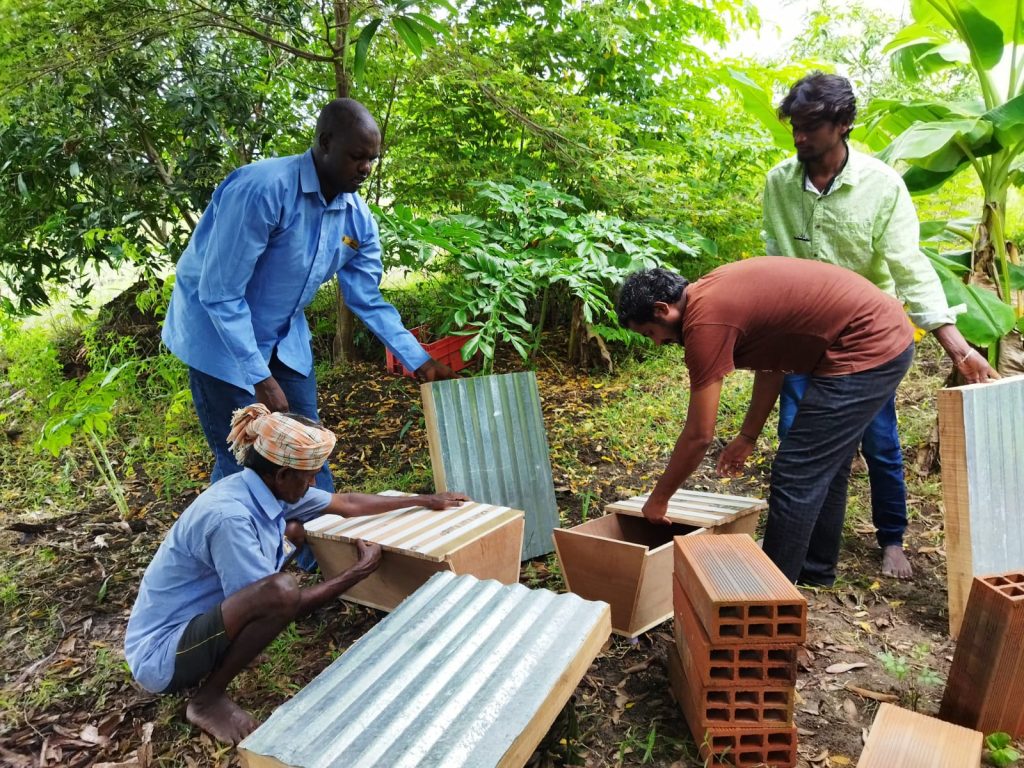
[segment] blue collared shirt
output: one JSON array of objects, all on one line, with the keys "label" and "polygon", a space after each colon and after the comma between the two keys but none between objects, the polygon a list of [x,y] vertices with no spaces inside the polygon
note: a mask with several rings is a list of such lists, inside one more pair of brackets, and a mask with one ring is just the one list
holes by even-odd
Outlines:
[{"label": "blue collared shirt", "polygon": [[233,171],[217,188],[178,264],[174,288],[162,334],[163,342],[184,364],[253,393],[255,384],[270,376],[268,363],[275,348],[282,363],[305,376],[312,371],[311,337],[304,312],[320,285],[337,273],[347,305],[408,369],[415,370],[430,358],[404,326],[397,311],[381,297],[379,286],[383,271],[378,227],[365,203],[354,193],[338,194],[328,205],[323,197],[310,150],[304,154],[260,161]]},{"label": "blue collared shirt", "polygon": [[289,516],[321,510],[330,502],[330,493],[311,487],[296,505],[286,505],[277,499],[256,473],[247,468],[215,483],[195,499],[170,529],[145,573],[128,624],[125,640],[125,655],[135,679],[150,692],[162,692],[171,682],[178,643],[188,623],[244,587],[278,571],[286,558],[283,543],[286,507]]}]

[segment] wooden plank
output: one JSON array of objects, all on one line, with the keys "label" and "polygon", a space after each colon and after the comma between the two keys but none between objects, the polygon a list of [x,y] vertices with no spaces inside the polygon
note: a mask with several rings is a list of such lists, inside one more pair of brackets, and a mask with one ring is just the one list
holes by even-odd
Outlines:
[{"label": "wooden plank", "polygon": [[513,584],[519,581],[520,570],[518,556],[521,551],[524,528],[524,520],[521,515],[513,520],[486,534],[481,535],[462,546],[448,557],[452,571],[458,574],[469,574],[481,579],[494,579],[504,584]]},{"label": "wooden plank", "polygon": [[958,635],[973,578],[978,575],[1001,573],[1024,568],[1024,474],[1020,470],[1020,458],[1024,453],[1024,375],[988,383],[945,389],[937,394],[946,540],[950,635]]},{"label": "wooden plank", "polygon": [[[556,529],[553,533],[554,543],[567,589],[585,599],[606,601],[611,607],[611,626],[617,632],[628,632],[632,625],[633,615],[640,589],[640,583],[648,550],[645,546],[598,535],[588,535],[585,524],[574,529]],[[605,530],[607,525],[596,526]]]},{"label": "wooden plank", "polygon": [[981,765],[982,733],[888,704],[883,702],[879,708],[863,751],[857,764],[859,768],[962,768]]}]

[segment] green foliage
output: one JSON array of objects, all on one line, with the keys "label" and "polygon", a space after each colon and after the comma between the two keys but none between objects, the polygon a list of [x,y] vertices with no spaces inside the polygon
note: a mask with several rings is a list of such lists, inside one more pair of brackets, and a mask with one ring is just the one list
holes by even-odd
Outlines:
[{"label": "green foliage", "polygon": [[497,344],[509,343],[524,360],[539,346],[542,332],[554,314],[567,326],[576,310],[586,323],[613,335],[616,329],[611,291],[630,271],[667,262],[675,264],[712,245],[690,229],[653,222],[641,224],[587,209],[579,198],[560,192],[547,183],[518,179],[516,185],[487,182],[475,185],[478,193],[471,213],[457,214],[429,221],[415,217],[410,209],[398,205],[391,214],[378,210],[387,251],[396,255],[399,264],[442,270],[449,275],[449,293],[444,303],[450,321],[439,331],[461,333],[471,336],[461,352],[467,360],[479,351],[484,356],[484,372],[490,372]]},{"label": "green foliage", "polygon": [[1012,737],[1006,732],[996,732],[985,736],[985,747],[988,751],[988,759],[999,768],[1011,765],[1020,759],[1021,755],[1012,745]]},{"label": "green foliage", "polygon": [[105,438],[113,415],[113,408],[123,393],[124,383],[133,366],[127,363],[107,370],[94,370],[80,382],[74,380],[65,382],[50,397],[47,404],[51,415],[44,425],[36,446],[40,450],[47,450],[55,456],[81,438],[96,469],[123,519],[128,519],[130,513],[123,489],[105,447]]},{"label": "green foliage", "polygon": [[931,647],[926,644],[918,644],[911,649],[909,657],[887,651],[876,655],[886,672],[895,679],[899,688],[901,703],[912,711],[917,711],[924,686],[935,686],[941,684],[942,680],[926,662]]},{"label": "green foliage", "polygon": [[952,306],[965,303],[969,311],[958,317],[956,325],[968,342],[981,347],[992,347],[1015,326],[1015,317],[1012,308],[1001,302],[995,294],[981,287],[963,282],[970,274],[970,267],[946,255],[942,255],[930,248],[922,248],[922,252],[926,254],[940,280],[948,303]]},{"label": "green foliage", "polygon": [[[972,100],[954,102],[932,99],[894,99],[873,103],[865,140],[889,163],[900,161],[908,165],[903,177],[912,192],[922,193],[938,188],[966,168],[975,170],[984,192],[980,221],[973,240],[975,253],[972,268],[994,280],[1001,301],[1013,306],[1015,296],[1006,244],[1006,208],[1009,184],[1020,182],[1021,158],[1024,146],[1024,5],[998,0],[930,0],[912,3],[913,22],[899,31],[885,48],[893,57],[894,66],[909,83],[918,83],[927,75],[957,67],[966,67],[977,83]],[[1024,303],[1017,301],[1015,318],[1024,317]]]},{"label": "green foliage", "polygon": [[[43,402],[61,379],[61,366],[58,360],[55,346],[51,342],[50,335],[43,326],[25,327],[19,321],[0,310],[0,365],[4,369],[7,380],[17,389],[24,389],[28,397],[35,402]],[[5,407],[0,413],[0,423],[12,412]]]}]

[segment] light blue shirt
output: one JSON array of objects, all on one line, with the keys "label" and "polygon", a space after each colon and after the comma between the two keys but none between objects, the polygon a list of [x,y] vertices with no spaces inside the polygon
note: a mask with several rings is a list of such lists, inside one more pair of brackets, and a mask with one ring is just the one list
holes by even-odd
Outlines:
[{"label": "light blue shirt", "polygon": [[354,193],[339,194],[328,204],[324,201],[310,150],[304,154],[260,161],[233,171],[217,188],[177,266],[175,283],[161,338],[174,355],[192,368],[254,393],[254,384],[270,376],[268,363],[276,347],[280,362],[304,376],[312,371],[311,337],[304,313],[320,285],[337,273],[347,305],[410,371],[419,368],[430,357],[404,327],[397,311],[381,297],[379,286],[383,271],[378,227],[365,203]]},{"label": "light blue shirt", "polygon": [[188,623],[239,590],[279,570],[285,558],[283,539],[285,516],[323,510],[330,501],[331,493],[311,487],[296,505],[287,505],[277,499],[256,473],[247,468],[215,483],[192,503],[170,529],[145,573],[129,619],[125,640],[125,654],[134,678],[146,689],[155,693],[163,691],[172,681],[177,645]]}]

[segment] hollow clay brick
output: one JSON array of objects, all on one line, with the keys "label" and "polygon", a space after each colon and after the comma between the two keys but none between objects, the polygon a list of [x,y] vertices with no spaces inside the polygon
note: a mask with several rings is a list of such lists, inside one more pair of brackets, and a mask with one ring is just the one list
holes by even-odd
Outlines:
[{"label": "hollow clay brick", "polygon": [[668,673],[673,692],[680,706],[700,755],[705,764],[717,768],[727,766],[738,768],[762,768],[767,765],[776,768],[790,768],[797,763],[797,735],[795,727],[771,727],[747,725],[707,726],[701,722],[700,710],[693,688],[686,678],[679,655],[675,648],[670,646],[668,650]]},{"label": "hollow clay brick", "polygon": [[982,733],[888,704],[881,703],[863,750],[857,768],[967,768],[981,765]]},{"label": "hollow clay brick", "polygon": [[761,686],[787,687],[795,684],[797,668],[796,655],[797,645],[712,646],[703,627],[678,579],[673,577],[673,590],[676,644],[686,669],[695,671],[691,676],[694,682],[706,686],[751,688]]},{"label": "hollow clay brick", "polygon": [[806,600],[749,536],[734,534],[704,537],[677,537],[675,541],[675,572],[707,634],[711,645],[754,645],[802,643],[806,636]]},{"label": "hollow clay brick", "polygon": [[1016,737],[1024,737],[1024,572],[1011,572],[1004,575],[977,577],[973,580],[962,625],[939,714],[942,719],[986,733],[1005,731]]}]

